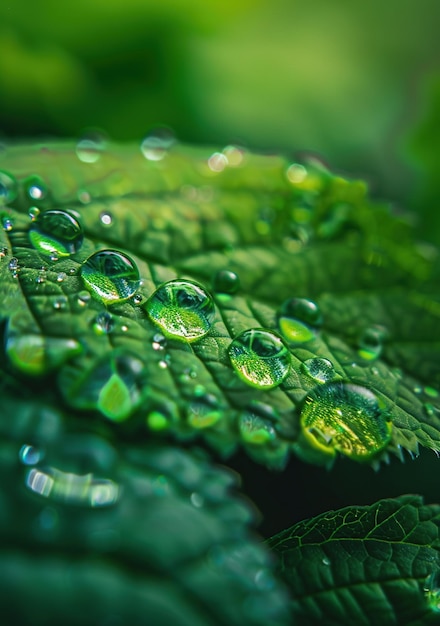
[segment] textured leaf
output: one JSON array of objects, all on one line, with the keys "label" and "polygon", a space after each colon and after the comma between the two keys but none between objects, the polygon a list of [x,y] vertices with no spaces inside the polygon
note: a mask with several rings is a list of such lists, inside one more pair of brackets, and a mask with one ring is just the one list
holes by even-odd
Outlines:
[{"label": "textured leaf", "polygon": [[[283,467],[290,448],[309,459],[324,462],[300,439],[299,416],[306,395],[320,385],[304,371],[303,362],[317,356],[332,360],[336,379],[372,389],[392,423],[392,440],[388,449],[399,454],[402,446],[417,454],[418,444],[440,450],[439,371],[440,309],[436,250],[413,244],[409,223],[366,199],[364,183],[350,182],[331,174],[316,161],[290,167],[283,158],[255,156],[230,147],[222,153],[176,147],[161,160],[147,160],[138,149],[111,146],[87,164],[76,156],[73,145],[61,145],[11,148],[5,153],[3,168],[19,181],[17,193],[3,208],[0,315],[5,322],[7,370],[42,393],[50,405],[61,401],[81,419],[99,420],[100,416],[126,422],[118,428],[118,438],[135,432],[146,439],[145,419],[151,430],[168,430],[185,439],[198,433],[226,455],[241,441],[254,457],[273,467]],[[262,327],[277,331],[277,312],[285,299],[295,297],[313,298],[323,311],[323,329],[308,343],[290,346],[291,368],[289,376],[275,389],[260,389],[243,382],[232,369],[228,351],[231,339],[247,329]],[[194,279],[209,289],[217,271],[227,269],[238,274],[241,288],[233,295],[214,293],[216,308],[215,324],[205,337],[192,343],[160,338],[144,307],[157,285],[177,277]],[[81,265],[93,252],[108,248],[128,253],[138,267],[142,281],[137,298],[107,307],[89,294],[80,275]],[[76,216],[86,232],[83,245],[76,253],[53,260],[32,245],[28,233],[32,225],[28,210],[37,204],[40,210],[64,209]],[[358,334],[375,324],[384,331],[383,351],[379,359],[364,358],[358,350]],[[40,198],[29,198],[29,179],[32,175],[40,176],[47,193]],[[97,321],[110,313],[111,327],[97,333]]]},{"label": "textured leaf", "polygon": [[352,506],[320,515],[313,519],[301,522],[270,539],[268,543],[280,556],[280,572],[292,591],[291,609],[295,624],[325,624],[339,626],[347,624],[373,625],[410,624],[440,624],[438,609],[438,584],[431,586],[440,569],[439,539],[440,509],[439,505],[424,505],[419,496],[403,496],[396,499],[382,500],[370,506]]}]

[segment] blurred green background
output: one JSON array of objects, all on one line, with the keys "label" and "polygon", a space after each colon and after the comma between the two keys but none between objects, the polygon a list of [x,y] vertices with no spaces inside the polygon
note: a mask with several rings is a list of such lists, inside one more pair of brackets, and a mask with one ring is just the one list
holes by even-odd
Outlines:
[{"label": "blurred green background", "polygon": [[440,3],[436,0],[311,0],[302,3],[295,0],[162,0],[77,0],[71,3],[48,0],[4,0],[0,4],[0,131],[6,140],[17,137],[79,136],[84,127],[96,126],[105,129],[114,140],[140,140],[152,126],[170,125],[180,140],[213,145],[238,142],[252,149],[282,151],[292,156],[304,150],[320,154],[336,170],[368,178],[374,195],[393,199],[401,206],[416,208],[422,218],[419,232],[440,243],[440,213],[436,206],[440,184],[440,42],[438,34]]}]

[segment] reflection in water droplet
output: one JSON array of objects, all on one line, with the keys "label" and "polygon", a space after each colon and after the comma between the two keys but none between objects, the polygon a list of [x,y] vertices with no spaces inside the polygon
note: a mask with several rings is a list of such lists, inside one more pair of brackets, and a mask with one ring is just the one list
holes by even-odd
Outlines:
[{"label": "reflection in water droplet", "polygon": [[111,214],[107,212],[102,212],[100,215],[100,220],[103,225],[107,227],[107,226],[111,226],[113,222],[113,219]]},{"label": "reflection in water droplet", "polygon": [[102,132],[93,130],[86,133],[86,135],[78,141],[76,148],[76,152],[78,159],[84,163],[94,163],[98,161],[106,148],[106,144],[107,144],[105,136]]},{"label": "reflection in water droplet", "polygon": [[376,396],[369,389],[353,384],[338,382],[330,382],[317,387],[306,397],[301,413],[301,424],[306,440],[316,448],[332,456],[338,451],[358,461],[367,460],[385,448],[391,439],[391,423],[386,420],[386,416]]},{"label": "reflection in water droplet", "polygon": [[38,217],[40,214],[40,209],[37,207],[31,207],[29,210],[29,216],[33,222],[34,221],[38,218]]},{"label": "reflection in water droplet", "polygon": [[20,270],[19,262],[17,258],[12,256],[8,264],[8,268],[13,278],[18,278],[18,274]]},{"label": "reflection in water droplet", "polygon": [[4,170],[0,170],[0,205],[4,205],[8,204],[12,202],[16,199],[17,195],[17,183],[15,178],[10,174]]},{"label": "reflection in water droplet", "polygon": [[425,597],[427,601],[429,607],[433,612],[438,613],[440,612],[440,570],[436,569],[425,579],[424,586]]},{"label": "reflection in water droplet", "polygon": [[208,333],[212,326],[215,316],[215,308],[212,298],[201,285],[185,280],[176,279],[160,285],[147,301],[145,307],[148,314],[154,323],[158,325],[164,334],[176,339],[182,339],[190,342],[199,339]]},{"label": "reflection in water droplet", "polygon": [[93,328],[97,334],[107,334],[111,333],[114,329],[115,323],[113,316],[108,311],[103,311],[96,316]]},{"label": "reflection in water droplet", "polygon": [[263,445],[270,441],[276,440],[276,433],[274,427],[271,422],[259,416],[249,412],[244,412],[239,419],[239,429],[241,436],[245,442],[255,445]]},{"label": "reflection in water droplet", "polygon": [[95,298],[107,304],[112,304],[126,301],[131,298],[139,287],[140,283],[139,271],[133,260],[126,255],[114,250],[103,250],[93,254],[82,264],[81,271],[81,275],[86,287]]},{"label": "reflection in water droplet", "polygon": [[237,274],[231,271],[227,270],[221,270],[216,272],[212,278],[212,286],[214,291],[218,293],[233,294],[237,292],[240,286],[239,278]]},{"label": "reflection in water droplet", "polygon": [[290,354],[280,337],[270,331],[263,329],[251,329],[243,332],[234,339],[230,345],[228,350],[232,365],[242,380],[258,388],[271,388],[280,385],[288,375],[290,368]]},{"label": "reflection in water droplet", "polygon": [[137,305],[140,305],[143,299],[143,296],[140,294],[136,294],[133,298],[133,303]]},{"label": "reflection in water droplet", "polygon": [[150,132],[141,143],[141,152],[147,160],[154,161],[159,161],[163,159],[176,142],[173,132],[168,128],[156,128]]},{"label": "reflection in water droplet", "polygon": [[317,304],[310,300],[302,298],[293,298],[284,302],[277,314],[277,320],[279,329],[283,337],[290,343],[305,343],[315,338],[317,329],[322,325],[322,316]]},{"label": "reflection in water droplet", "polygon": [[30,199],[34,201],[40,201],[45,199],[48,193],[48,189],[46,184],[43,179],[35,175],[31,176],[24,181],[24,186],[25,192]]},{"label": "reflection in water droplet", "polygon": [[79,250],[83,242],[83,231],[79,222],[70,214],[64,211],[58,210],[49,210],[40,214],[32,223],[29,232],[29,238],[34,248],[43,254],[49,256],[52,260],[56,260],[60,257],[65,257],[75,253]]},{"label": "reflection in water droplet", "polygon": [[25,465],[36,465],[44,456],[42,451],[38,447],[30,445],[24,445],[20,448],[19,455],[20,461]]},{"label": "reflection in water droplet", "polygon": [[87,305],[90,301],[91,297],[90,293],[87,291],[83,290],[78,293],[78,302],[79,306],[83,307]]},{"label": "reflection in water droplet", "polygon": [[305,372],[317,382],[324,383],[332,380],[335,376],[335,372],[333,364],[330,360],[324,358],[315,357],[306,360],[303,364],[303,368]]},{"label": "reflection in water droplet", "polygon": [[11,219],[7,217],[3,217],[5,218],[2,218],[2,224],[5,231],[10,232],[13,228],[13,223]]},{"label": "reflection in water droplet", "polygon": [[383,345],[384,331],[377,327],[369,327],[362,332],[358,340],[358,353],[361,358],[370,361],[376,360],[380,355],[382,351]]}]

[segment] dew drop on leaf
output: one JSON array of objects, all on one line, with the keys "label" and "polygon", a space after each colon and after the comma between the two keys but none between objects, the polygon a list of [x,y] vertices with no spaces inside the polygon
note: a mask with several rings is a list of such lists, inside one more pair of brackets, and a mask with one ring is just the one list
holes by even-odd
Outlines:
[{"label": "dew drop on leaf", "polygon": [[26,444],[21,447],[19,453],[19,458],[21,462],[25,465],[36,465],[43,457],[43,453],[41,449],[36,446]]},{"label": "dew drop on leaf", "polygon": [[391,439],[391,423],[387,421],[385,413],[374,393],[367,388],[354,384],[339,382],[329,382],[317,387],[306,397],[301,413],[301,426],[307,441],[323,452],[332,456],[338,451],[349,457],[360,461],[369,459],[385,448]]},{"label": "dew drop on leaf", "polygon": [[240,286],[240,281],[238,276],[236,273],[229,270],[220,270],[214,274],[211,281],[213,290],[217,293],[224,294],[233,294],[237,292]]},{"label": "dew drop on leaf", "polygon": [[335,376],[335,372],[333,364],[329,359],[316,357],[305,360],[303,364],[303,368],[306,373],[312,378],[316,381],[320,383],[325,383],[333,380]]},{"label": "dew drop on leaf", "polygon": [[89,302],[91,298],[91,296],[89,292],[85,290],[83,290],[78,293],[78,305],[82,307],[86,306]]},{"label": "dew drop on leaf", "polygon": [[319,308],[317,304],[310,300],[302,298],[292,298],[284,302],[277,314],[277,319],[278,327],[284,339],[289,343],[305,343],[315,338],[316,332],[322,324],[322,316]]},{"label": "dew drop on leaf", "polygon": [[103,133],[96,131],[91,131],[78,141],[76,148],[76,155],[81,162],[91,164],[97,162],[106,148],[107,141]]},{"label": "dew drop on leaf", "polygon": [[111,214],[107,212],[102,212],[99,217],[100,217],[100,221],[103,226],[107,227],[111,226],[113,222],[113,218]]},{"label": "dew drop on leaf", "polygon": [[8,253],[8,248],[5,246],[0,246],[0,260],[6,257]]},{"label": "dew drop on leaf", "polygon": [[358,340],[358,353],[361,358],[370,361],[376,360],[380,355],[382,351],[384,334],[383,330],[375,327],[369,327],[362,332]]},{"label": "dew drop on leaf", "polygon": [[66,273],[62,272],[61,272],[57,275],[56,279],[59,283],[63,282],[67,277]]},{"label": "dew drop on leaf", "polygon": [[282,383],[290,371],[290,354],[280,337],[268,330],[262,329],[250,329],[243,332],[232,341],[228,350],[231,362],[235,370],[241,379],[253,386],[262,389],[275,387]]},{"label": "dew drop on leaf", "polygon": [[29,199],[36,202],[44,200],[47,196],[48,192],[48,189],[46,184],[41,177],[34,175],[26,179],[23,184],[24,186],[25,192]]},{"label": "dew drop on leaf", "polygon": [[0,205],[4,205],[8,204],[12,202],[16,199],[17,195],[17,183],[15,178],[10,174],[4,170],[0,170]]},{"label": "dew drop on leaf", "polygon": [[13,228],[13,223],[11,219],[7,217],[4,217],[2,220],[3,229],[8,232],[10,232]]},{"label": "dew drop on leaf", "polygon": [[136,265],[132,259],[126,255],[114,250],[103,250],[93,254],[82,264],[80,272],[85,286],[96,299],[106,304],[112,304],[126,301],[134,295],[139,287],[140,283],[139,271]]},{"label": "dew drop on leaf", "polygon": [[60,257],[64,257],[69,256],[75,253],[80,249],[83,242],[83,228],[74,216],[65,211],[59,210],[49,210],[40,214],[31,224],[29,232],[29,238],[34,248],[44,255],[50,256],[51,260],[56,260]]},{"label": "dew drop on leaf", "polygon": [[440,570],[434,570],[431,574],[426,577],[424,584],[424,589],[425,595],[429,608],[436,613],[440,612]]},{"label": "dew drop on leaf", "polygon": [[159,161],[163,159],[176,142],[173,132],[169,128],[163,127],[165,128],[158,128],[151,131],[144,139],[141,144],[141,151],[145,158],[150,161]]},{"label": "dew drop on leaf", "polygon": [[114,330],[115,322],[112,314],[106,311],[103,311],[96,316],[93,327],[97,334],[109,334]]},{"label": "dew drop on leaf", "polygon": [[199,284],[186,280],[176,279],[160,285],[147,301],[145,307],[148,314],[153,322],[158,325],[163,333],[170,337],[191,342],[199,339],[208,333],[212,326],[215,316],[215,308],[213,300],[209,293]]},{"label": "dew drop on leaf", "polygon": [[157,333],[153,336],[152,347],[155,351],[159,350],[164,350],[167,344],[167,342],[165,336],[159,333]]},{"label": "dew drop on leaf", "polygon": [[154,432],[158,432],[163,431],[169,428],[170,422],[166,415],[165,415],[159,411],[151,411],[147,416],[146,421],[148,428]]},{"label": "dew drop on leaf", "polygon": [[238,424],[241,437],[247,443],[255,445],[263,445],[270,441],[273,441],[276,437],[276,433],[274,427],[270,421],[263,418],[250,412],[245,412],[240,415]]},{"label": "dew drop on leaf", "polygon": [[40,209],[37,207],[31,207],[29,210],[29,216],[32,221],[35,221],[38,217],[40,213]]}]

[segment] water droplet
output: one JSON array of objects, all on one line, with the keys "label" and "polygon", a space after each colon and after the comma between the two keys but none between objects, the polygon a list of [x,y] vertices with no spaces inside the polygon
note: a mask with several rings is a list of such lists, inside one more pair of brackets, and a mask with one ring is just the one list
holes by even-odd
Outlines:
[{"label": "water droplet", "polygon": [[93,327],[97,334],[107,334],[111,333],[114,329],[115,323],[113,316],[108,311],[103,311],[96,316],[95,321]]},{"label": "water droplet", "polygon": [[159,161],[163,159],[176,142],[173,132],[167,127],[154,129],[150,132],[141,143],[141,152],[147,160],[154,161]]},{"label": "water droplet", "polygon": [[76,148],[76,154],[79,160],[85,163],[94,163],[99,160],[106,147],[107,142],[104,134],[100,131],[95,131],[93,130],[86,133],[86,135],[78,141]]},{"label": "water droplet", "polygon": [[102,212],[99,217],[100,217],[101,224],[107,227],[112,225],[113,221],[113,218],[111,214],[107,212]]},{"label": "water droplet", "polygon": [[274,427],[270,421],[263,418],[250,412],[246,412],[241,415],[240,416],[238,425],[240,433],[244,441],[250,444],[257,445],[263,445],[276,439],[276,433]]},{"label": "water droplet", "polygon": [[159,367],[162,369],[166,369],[168,366],[168,364],[166,360],[160,360],[158,363]]},{"label": "water droplet", "polygon": [[8,248],[5,246],[0,246],[0,260],[6,257],[8,253]]},{"label": "water droplet", "polygon": [[14,279],[18,277],[18,273],[20,270],[19,262],[17,258],[12,256],[8,264],[8,267]]},{"label": "water droplet", "polygon": [[195,393],[195,396],[198,396],[197,401],[191,402],[188,408],[187,415],[188,423],[194,428],[199,430],[211,427],[218,422],[222,415],[221,409],[215,396],[211,394],[206,394],[204,387],[199,394]]},{"label": "water droplet", "polygon": [[233,145],[227,145],[222,151],[226,157],[228,161],[229,166],[234,167],[238,167],[242,165],[244,160],[244,155],[245,153],[243,149]]},{"label": "water droplet", "polygon": [[204,503],[204,499],[202,495],[195,492],[193,492],[190,496],[190,500],[192,505],[197,508],[199,508],[203,507]]},{"label": "water droplet", "polygon": [[218,173],[222,171],[226,168],[228,164],[228,160],[225,154],[216,152],[209,157],[208,161],[208,165],[209,169],[213,172]]},{"label": "water droplet", "polygon": [[329,558],[327,557],[323,557],[322,561],[323,565],[328,566],[332,563],[331,562]]},{"label": "water droplet", "polygon": [[40,272],[37,276],[35,280],[37,284],[41,284],[45,282],[46,278],[45,272]]},{"label": "water droplet", "polygon": [[46,183],[38,176],[35,175],[28,178],[23,182],[24,186],[25,192],[30,199],[37,202],[45,199],[48,193],[48,189]]},{"label": "water droplet", "polygon": [[425,579],[424,588],[425,595],[429,608],[436,613],[440,612],[440,570],[436,569]]},{"label": "water droplet", "polygon": [[212,298],[201,285],[185,280],[176,279],[160,285],[147,301],[145,307],[149,316],[161,329],[164,334],[173,338],[189,341],[195,341],[207,334],[211,328],[215,317],[215,308]]},{"label": "water droplet", "polygon": [[140,284],[139,272],[137,267],[133,260],[126,255],[114,250],[102,250],[91,255],[83,264],[81,268],[81,275],[86,287],[95,298],[107,304],[112,304],[126,301],[134,295]]},{"label": "water droplet", "polygon": [[151,411],[147,416],[147,425],[152,431],[159,432],[165,430],[169,428],[170,424],[169,420],[166,415],[165,415],[159,411]]},{"label": "water droplet", "polygon": [[133,298],[133,303],[137,305],[140,305],[143,300],[143,296],[140,294],[136,294]]},{"label": "water droplet", "polygon": [[325,383],[332,380],[335,376],[335,372],[333,364],[329,359],[316,357],[308,359],[303,363],[303,368],[309,376],[313,378],[316,382]]},{"label": "water droplet", "polygon": [[19,458],[21,462],[25,465],[35,465],[40,462],[44,455],[41,449],[35,446],[31,445],[23,445],[20,449],[19,454]]},{"label": "water droplet", "polygon": [[243,332],[234,339],[230,345],[228,350],[232,365],[239,376],[246,382],[258,388],[272,388],[282,383],[290,371],[290,354],[280,337],[270,331],[263,329],[251,329]]},{"label": "water droplet", "polygon": [[10,174],[4,170],[0,170],[0,205],[4,205],[8,204],[12,202],[16,199],[17,195],[17,183],[15,178]]},{"label": "water droplet", "polygon": [[301,425],[307,441],[326,454],[333,456],[338,451],[358,461],[368,460],[386,447],[390,440],[391,434],[391,423],[387,421],[386,415],[373,391],[357,385],[339,382],[330,382],[317,387],[306,397],[301,413]]},{"label": "water droplet", "polygon": [[362,332],[358,340],[358,353],[361,358],[371,361],[375,360],[380,356],[383,347],[384,331],[378,327],[369,327]]},{"label": "water droplet", "polygon": [[2,224],[5,231],[10,232],[13,228],[13,223],[11,219],[7,217],[4,217],[2,220]]},{"label": "water droplet", "polygon": [[128,326],[124,324],[124,325],[121,326],[121,331],[123,332],[127,332],[128,330]]},{"label": "water droplet", "polygon": [[310,300],[302,298],[293,298],[284,302],[277,314],[277,320],[279,329],[284,339],[291,343],[305,343],[315,338],[317,329],[322,325],[322,316],[317,304]]},{"label": "water droplet", "polygon": [[300,164],[295,163],[290,165],[286,173],[287,178],[291,184],[298,184],[303,182],[307,176],[307,171],[304,166]]},{"label": "water droplet", "polygon": [[227,294],[233,294],[237,292],[240,286],[239,278],[237,274],[231,271],[227,270],[221,270],[216,272],[212,278],[212,286],[214,291],[218,293]]},{"label": "water droplet", "polygon": [[152,346],[154,350],[164,350],[167,344],[166,338],[162,335],[158,333],[156,333],[153,337],[153,339]]},{"label": "water droplet", "polygon": [[40,214],[32,223],[29,232],[29,239],[36,250],[45,255],[49,256],[52,260],[56,260],[60,257],[65,257],[75,253],[79,250],[83,242],[83,231],[79,222],[70,214],[64,211],[58,210],[49,210]]},{"label": "water droplet", "polygon": [[90,302],[91,296],[89,292],[85,290],[83,290],[78,293],[78,302],[79,306],[83,307],[87,305]]},{"label": "water droplet", "polygon": [[40,209],[37,207],[31,207],[29,210],[29,216],[33,222],[34,221],[38,218],[38,217],[40,213]]},{"label": "water droplet", "polygon": [[57,276],[56,280],[60,283],[64,281],[67,277],[66,273],[62,272],[60,272]]},{"label": "water droplet", "polygon": [[61,311],[66,309],[67,308],[68,300],[66,296],[58,296],[53,302],[53,308],[56,310]]}]

